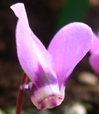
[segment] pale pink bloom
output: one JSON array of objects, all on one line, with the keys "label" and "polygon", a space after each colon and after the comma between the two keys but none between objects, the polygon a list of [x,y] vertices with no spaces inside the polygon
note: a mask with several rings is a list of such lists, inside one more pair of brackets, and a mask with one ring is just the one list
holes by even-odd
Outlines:
[{"label": "pale pink bloom", "polygon": [[93,33],[93,43],[90,49],[91,57],[90,55],[89,62],[94,71],[99,75],[99,37],[97,36]]},{"label": "pale pink bloom", "polygon": [[34,33],[30,29],[26,13],[25,8],[23,3],[18,3],[11,6],[11,8],[15,14],[18,18],[18,22],[16,28],[16,36],[17,54],[20,64],[22,68],[31,81],[27,86],[25,85],[21,86],[21,88],[28,88],[30,92],[30,96],[31,100],[35,106],[39,109],[53,108],[54,107],[60,104],[63,100],[65,95],[65,91],[66,83],[70,75],[75,67],[78,63],[86,54],[89,50],[91,46],[92,42],[92,31],[90,27],[83,23],[79,22],[74,22],[67,25],[60,29],[53,38],[49,45],[48,50],[46,50],[44,46]]}]

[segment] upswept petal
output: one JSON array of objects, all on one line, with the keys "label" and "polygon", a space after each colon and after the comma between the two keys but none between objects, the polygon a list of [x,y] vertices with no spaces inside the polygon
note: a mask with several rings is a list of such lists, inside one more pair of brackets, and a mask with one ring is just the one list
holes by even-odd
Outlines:
[{"label": "upswept petal", "polygon": [[26,13],[25,8],[23,3],[18,3],[13,5],[12,4],[11,8],[14,12],[18,18],[18,21],[16,29],[16,36],[17,52],[18,58],[23,70],[24,70],[24,71],[28,76],[33,83],[34,83],[35,73],[36,72],[40,69],[38,69],[38,64],[39,64],[44,68],[48,68],[46,69],[50,70],[54,77],[55,75],[55,74],[53,70],[52,69],[52,58],[48,51],[47,51],[43,45],[40,41],[31,30],[29,26],[29,25]]},{"label": "upswept petal", "polygon": [[71,23],[65,26],[58,32],[57,33],[52,40],[48,48],[49,53],[51,54],[54,60],[54,69],[58,78],[58,79],[60,86],[64,83],[65,86],[67,80],[74,68],[77,64],[85,55],[89,50],[91,46],[93,40],[92,39],[93,34],[92,33],[91,28],[86,25],[86,24],[78,22],[73,22],[75,23]]},{"label": "upswept petal", "polygon": [[95,35],[95,33],[93,33],[93,43],[90,49],[91,54],[93,54],[98,51],[99,51],[99,40],[98,36]]},{"label": "upswept petal", "polygon": [[91,55],[89,59],[89,62],[94,71],[96,71],[96,72],[99,76],[99,51],[96,53]]}]

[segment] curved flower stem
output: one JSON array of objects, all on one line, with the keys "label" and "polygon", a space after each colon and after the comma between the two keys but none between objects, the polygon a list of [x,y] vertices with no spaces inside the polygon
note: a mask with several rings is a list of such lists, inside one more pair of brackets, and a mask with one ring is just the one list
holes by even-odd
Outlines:
[{"label": "curved flower stem", "polygon": [[[24,89],[22,91],[19,87],[19,92],[17,100],[16,113],[16,114],[20,114],[21,112],[22,105],[22,101],[23,97]],[[25,84],[26,84],[27,78],[26,74],[24,73],[23,73],[20,85]]]}]

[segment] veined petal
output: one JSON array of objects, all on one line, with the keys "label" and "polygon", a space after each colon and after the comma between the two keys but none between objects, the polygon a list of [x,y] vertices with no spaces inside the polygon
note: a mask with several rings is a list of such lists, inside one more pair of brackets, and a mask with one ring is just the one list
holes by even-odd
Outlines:
[{"label": "veined petal", "polygon": [[53,70],[52,69],[52,58],[48,51],[47,51],[43,45],[40,41],[31,30],[29,26],[29,25],[26,13],[25,8],[23,3],[18,3],[13,5],[12,4],[11,8],[14,12],[18,18],[18,21],[16,29],[16,38],[17,52],[18,58],[21,65],[24,71],[28,76],[33,83],[35,83],[34,81],[36,77],[35,72],[39,71],[38,70],[38,64],[39,64],[45,69],[43,70],[47,69],[52,73],[55,78],[55,74]]},{"label": "veined petal", "polygon": [[90,26],[89,28],[86,24],[78,22],[73,22],[75,23],[71,23],[65,26],[58,32],[57,33],[52,40],[48,48],[49,53],[51,54],[54,60],[54,71],[55,71],[58,78],[58,79],[60,86],[63,84],[65,85],[67,80],[74,68],[77,64],[85,55],[89,50],[92,44],[92,36],[93,36]]},{"label": "veined petal", "polygon": [[95,35],[95,33],[93,33],[93,43],[90,49],[91,54],[97,53],[95,52],[98,51],[99,51],[99,40],[98,36]]},{"label": "veined petal", "polygon": [[99,76],[99,51],[95,53],[90,56],[89,61],[90,64],[94,71],[96,71],[96,72]]}]

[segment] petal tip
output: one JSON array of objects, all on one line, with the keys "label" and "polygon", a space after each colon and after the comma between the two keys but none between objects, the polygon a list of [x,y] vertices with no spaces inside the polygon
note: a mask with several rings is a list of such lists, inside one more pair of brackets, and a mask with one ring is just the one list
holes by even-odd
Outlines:
[{"label": "petal tip", "polygon": [[26,9],[24,8],[24,4],[22,3],[17,3],[10,6],[10,7],[18,18],[19,18],[21,14],[20,11],[22,12],[22,10]]}]

